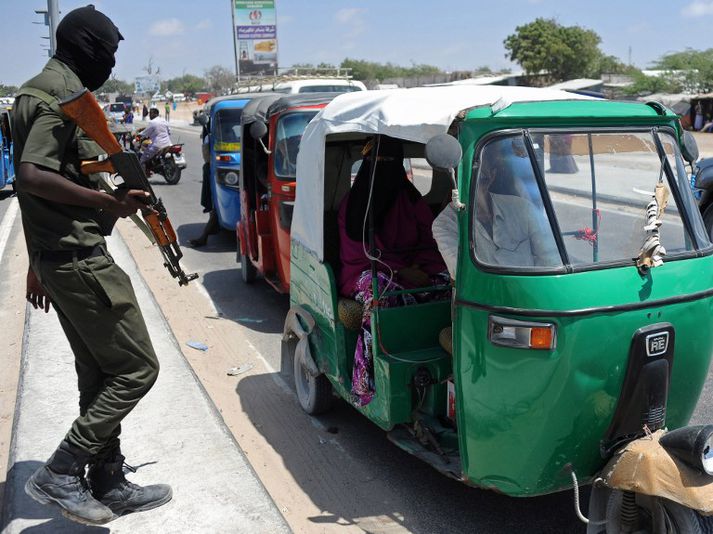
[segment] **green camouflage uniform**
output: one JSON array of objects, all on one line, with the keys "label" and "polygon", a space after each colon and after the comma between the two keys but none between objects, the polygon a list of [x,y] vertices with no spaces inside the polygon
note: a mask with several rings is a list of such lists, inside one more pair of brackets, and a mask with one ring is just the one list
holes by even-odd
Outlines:
[{"label": "green camouflage uniform", "polygon": [[[94,456],[118,447],[121,421],[150,389],[157,378],[159,365],[129,278],[106,251],[101,222],[103,214],[97,209],[56,203],[22,191],[22,176],[18,171],[19,199],[31,266],[51,300],[74,353],[80,397],[80,415],[74,422],[65,440]],[[50,59],[42,72],[22,86],[13,108],[14,157],[16,170],[25,162],[53,171],[82,186],[97,189],[96,183],[78,172],[80,162],[97,156],[103,151],[62,114],[56,102],[83,88],[79,78],[61,61]],[[45,350],[55,350],[49,344]]]}]

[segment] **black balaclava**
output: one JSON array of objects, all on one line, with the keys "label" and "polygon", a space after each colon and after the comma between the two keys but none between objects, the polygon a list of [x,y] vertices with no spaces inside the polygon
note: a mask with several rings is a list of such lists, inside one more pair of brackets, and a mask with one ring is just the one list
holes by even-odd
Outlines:
[{"label": "black balaclava", "polygon": [[[374,213],[374,227],[376,232],[380,231],[386,217],[401,191],[406,189],[412,202],[416,201],[421,195],[408,179],[403,164],[403,149],[400,141],[386,136],[382,136],[379,146],[378,158],[374,175],[373,191],[371,185],[371,176],[372,160],[370,152],[365,155],[349,194],[346,213],[346,231],[349,238],[355,241],[366,241],[366,234],[362,237],[364,230],[364,219],[367,213],[367,207],[369,203]],[[372,194],[372,199],[370,204],[369,199],[370,190]]]},{"label": "black balaclava", "polygon": [[56,34],[57,40],[57,49],[54,57],[67,65],[80,79],[84,86],[93,91],[97,89],[108,79],[115,64],[114,55],[118,47],[119,41],[124,39],[118,29],[108,17],[94,8],[93,4],[71,11],[62,19],[57,28]]}]

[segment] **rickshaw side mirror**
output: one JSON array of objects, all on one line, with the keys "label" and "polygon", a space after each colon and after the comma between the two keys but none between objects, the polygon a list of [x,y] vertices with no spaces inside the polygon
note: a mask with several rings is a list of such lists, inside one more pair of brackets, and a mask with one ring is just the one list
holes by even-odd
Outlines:
[{"label": "rickshaw side mirror", "polygon": [[427,143],[425,149],[425,155],[428,162],[435,170],[448,171],[453,185],[451,200],[453,207],[457,210],[461,210],[466,206],[460,200],[455,175],[455,170],[462,158],[462,150],[459,142],[453,136],[446,134],[440,134],[431,138]]},{"label": "rickshaw side mirror", "polygon": [[265,136],[268,130],[266,125],[263,121],[259,121],[259,120],[252,123],[249,130],[250,134],[253,139],[258,140]]},{"label": "rickshaw side mirror", "polygon": [[459,142],[453,136],[446,134],[440,134],[431,138],[427,143],[425,147],[425,156],[428,162],[434,169],[446,171],[453,171],[459,164],[462,157],[462,150]]},{"label": "rickshaw side mirror", "polygon": [[687,162],[692,165],[698,160],[699,156],[699,149],[695,138],[692,133],[688,131],[684,131],[682,138],[682,155]]}]

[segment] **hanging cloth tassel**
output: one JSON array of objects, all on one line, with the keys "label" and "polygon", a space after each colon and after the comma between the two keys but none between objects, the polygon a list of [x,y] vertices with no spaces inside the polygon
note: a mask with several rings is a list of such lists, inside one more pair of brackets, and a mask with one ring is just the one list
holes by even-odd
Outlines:
[{"label": "hanging cloth tassel", "polygon": [[665,208],[667,206],[670,193],[661,179],[656,185],[653,197],[646,208],[646,221],[644,229],[647,233],[647,235],[636,262],[637,267],[640,271],[644,272],[650,268],[659,266],[663,264],[663,257],[667,252],[660,242],[659,227],[661,226]]}]

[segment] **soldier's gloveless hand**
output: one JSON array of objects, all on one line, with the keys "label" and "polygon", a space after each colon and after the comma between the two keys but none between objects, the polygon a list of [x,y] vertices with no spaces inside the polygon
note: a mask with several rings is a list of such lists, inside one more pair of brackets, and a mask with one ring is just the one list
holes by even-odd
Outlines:
[{"label": "soldier's gloveless hand", "polygon": [[31,303],[34,309],[44,309],[45,313],[49,311],[51,303],[51,299],[42,286],[36,276],[32,268],[28,268],[26,287],[26,300]]},{"label": "soldier's gloveless hand", "polygon": [[114,199],[106,209],[113,215],[120,217],[126,217],[134,214],[139,210],[143,211],[147,209],[146,200],[150,195],[145,191],[137,189],[132,189],[125,192],[118,192],[114,198]]}]

